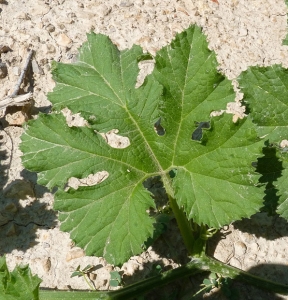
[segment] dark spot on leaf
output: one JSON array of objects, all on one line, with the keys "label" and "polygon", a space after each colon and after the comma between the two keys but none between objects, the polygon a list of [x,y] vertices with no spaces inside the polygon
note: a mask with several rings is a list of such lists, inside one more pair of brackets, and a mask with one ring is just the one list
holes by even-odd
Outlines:
[{"label": "dark spot on leaf", "polygon": [[160,122],[161,124],[161,118],[154,124],[154,128],[156,132],[159,136],[163,136],[165,133],[165,129],[161,126]]},{"label": "dark spot on leaf", "polygon": [[195,124],[197,127],[192,134],[192,140],[200,141],[202,138],[203,134],[202,129],[204,128],[208,128],[206,129],[210,128],[210,122],[195,122]]}]

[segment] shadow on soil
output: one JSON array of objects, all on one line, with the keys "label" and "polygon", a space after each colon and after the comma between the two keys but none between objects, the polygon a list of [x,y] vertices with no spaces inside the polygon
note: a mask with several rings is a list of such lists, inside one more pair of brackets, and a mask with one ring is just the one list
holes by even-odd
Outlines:
[{"label": "shadow on soil", "polygon": [[[257,171],[262,174],[259,182],[265,184],[266,188],[263,211],[254,215],[249,219],[245,219],[233,223],[234,227],[244,232],[248,232],[257,236],[272,240],[288,235],[288,222],[282,218],[275,214],[275,212],[279,199],[277,192],[273,184],[281,175],[282,171],[282,164],[276,156],[276,152],[275,148],[265,147],[263,151],[264,156],[257,161]],[[211,292],[204,295],[205,291],[198,293],[203,287],[202,285],[203,281],[208,275],[200,274],[192,277],[181,279],[163,287],[152,291],[138,300],[152,300],[157,299],[178,300],[201,299],[224,299],[231,300],[236,299],[245,300],[249,299],[256,300],[280,300],[285,298],[275,293],[268,292],[263,289],[238,281],[237,278],[221,288],[215,288]],[[188,262],[187,253],[183,244],[182,239],[177,227],[175,220],[171,220],[168,224],[161,224],[165,228],[160,236],[153,245],[153,250],[161,257],[165,257],[172,260],[177,263],[184,264]],[[288,272],[288,267],[283,265],[269,264],[261,264],[250,269],[249,272],[263,278],[269,279],[278,283],[287,284]],[[143,269],[137,271],[133,274],[133,278],[124,278],[125,285],[156,275],[157,272],[166,271],[163,260],[156,260],[143,265]],[[161,206],[167,200],[164,195],[165,191],[161,192],[162,186],[156,177],[147,181],[144,185],[153,195],[156,205]],[[213,256],[216,247],[220,240],[226,237],[221,233],[217,233],[207,247],[210,256]],[[283,282],[279,282],[279,278],[283,278]]]},{"label": "shadow on soil", "polygon": [[[193,276],[180,279],[161,287],[157,288],[142,296],[133,298],[133,300],[187,300],[194,299],[198,300],[202,299],[217,300],[245,300],[249,299],[254,300],[285,300],[284,295],[271,292],[269,292],[263,288],[254,286],[247,283],[242,283],[238,278],[225,280],[221,286],[203,290],[203,280],[208,278],[209,274],[207,271]],[[283,265],[269,264],[262,264],[248,270],[249,273],[256,275],[269,280],[275,280],[275,271],[277,276],[282,275],[282,281],[277,281],[277,283],[288,284],[287,277],[288,267]],[[137,272],[137,281],[133,276],[133,282],[135,282],[157,275],[160,269],[156,269],[157,265],[161,266],[162,262],[161,260],[146,264],[144,266],[144,270]],[[124,285],[126,286],[130,284],[129,279],[124,277]],[[151,273],[147,273],[147,269],[151,269]],[[288,285],[287,286],[287,295],[288,293]],[[165,271],[165,267],[161,270]],[[146,272],[145,277],[143,272]]]},{"label": "shadow on soil", "polygon": [[283,166],[282,163],[277,156],[277,147],[267,141],[265,143],[266,146],[262,149],[263,155],[255,164],[255,170],[261,174],[259,181],[259,184],[265,185],[265,195],[263,199],[263,207],[260,214],[258,213],[247,219],[240,220],[233,223],[235,229],[252,234],[258,237],[263,237],[268,240],[273,240],[283,236],[288,236],[288,222],[277,214],[276,210],[279,203],[279,191],[275,188],[274,184],[282,175]]},{"label": "shadow on soil", "polygon": [[8,184],[8,174],[11,163],[11,154],[9,157],[7,149],[13,152],[13,147],[12,142],[8,134],[3,130],[1,130],[0,137],[0,158],[1,162],[0,169],[0,256],[9,253],[15,249],[24,251],[36,244],[36,230],[39,228],[53,228],[56,224],[57,217],[55,212],[49,207],[50,205],[39,199],[44,197],[42,196],[49,191],[45,188],[36,184],[36,174],[23,170],[20,179],[16,179]]}]

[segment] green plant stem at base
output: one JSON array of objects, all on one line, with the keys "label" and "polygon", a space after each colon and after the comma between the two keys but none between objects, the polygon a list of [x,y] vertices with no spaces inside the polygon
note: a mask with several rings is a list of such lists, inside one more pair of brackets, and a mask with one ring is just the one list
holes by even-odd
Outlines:
[{"label": "green plant stem at base", "polygon": [[179,207],[175,199],[173,198],[169,195],[169,200],[170,206],[172,209],[174,216],[175,217],[180,231],[185,245],[187,250],[190,255],[194,255],[195,240],[191,227],[188,221],[185,213]]},{"label": "green plant stem at base", "polygon": [[212,272],[220,274],[224,277],[227,277],[241,281],[275,293],[288,294],[288,286],[276,283],[256,276],[227,265],[206,256],[202,256],[201,258],[196,258],[187,264],[176,269],[170,270],[158,275],[115,291],[103,292],[63,291],[54,291],[40,290],[40,300],[61,299],[75,299],[84,300],[88,299],[103,300],[129,300],[147,293],[149,291],[167,284],[175,280],[179,280],[179,279],[205,272]]}]

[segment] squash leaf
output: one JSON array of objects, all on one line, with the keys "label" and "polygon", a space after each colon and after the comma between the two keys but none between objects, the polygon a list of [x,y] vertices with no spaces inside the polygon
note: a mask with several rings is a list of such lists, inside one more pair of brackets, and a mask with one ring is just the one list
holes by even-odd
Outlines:
[{"label": "squash leaf", "polygon": [[[217,72],[216,55],[208,49],[206,38],[197,26],[192,26],[176,37],[172,43],[159,51],[155,58],[155,69],[139,88],[135,88],[138,72],[138,62],[146,57],[139,46],[134,46],[130,49],[121,51],[104,35],[91,33],[87,35],[88,41],[79,49],[79,61],[72,64],[54,63],[53,75],[57,85],[49,97],[53,105],[53,113],[46,115],[40,115],[37,120],[29,121],[22,139],[23,164],[29,170],[38,172],[38,182],[50,188],[57,187],[54,208],[60,212],[61,229],[68,232],[77,245],[84,248],[87,255],[104,256],[110,263],[121,264],[131,256],[141,252],[144,242],[153,235],[153,218],[149,216],[149,209],[155,209],[155,204],[150,194],[143,186],[143,182],[150,177],[161,176],[168,197],[175,198],[178,204],[194,222],[218,228],[234,220],[250,216],[262,206],[263,188],[258,186],[258,175],[251,163],[261,154],[262,142],[257,136],[255,126],[248,117],[233,124],[231,114],[210,118],[211,111],[225,109],[227,103],[233,101],[235,96],[231,82]],[[68,179],[72,177],[83,178],[104,170],[109,173],[108,178],[97,185],[65,189]],[[103,133],[118,129],[118,134],[129,139],[129,147],[119,149],[111,147],[103,137]],[[74,113],[79,113],[90,125],[70,128],[60,110],[67,107]],[[170,176],[172,170],[175,176]]]},{"label": "squash leaf", "polygon": [[[247,71],[243,72],[239,78],[240,87],[244,94],[244,100],[249,109],[250,115],[254,123],[258,125],[257,128],[259,135],[265,139],[268,150],[275,152],[275,156],[273,165],[271,165],[272,157],[267,160],[261,173],[266,173],[267,181],[272,183],[276,193],[276,198],[272,201],[276,201],[276,211],[288,221],[288,193],[287,189],[288,175],[288,158],[287,154],[288,148],[288,70],[280,65],[275,65],[267,67],[250,67]],[[266,194],[272,199],[273,195]]]},{"label": "squash leaf", "polygon": [[4,256],[0,258],[0,299],[11,300],[17,300],[15,299],[24,300],[32,300],[30,299],[39,300],[39,287],[41,280],[36,276],[32,276],[31,272],[28,266],[18,266],[11,272],[9,272],[6,262],[6,258]]}]

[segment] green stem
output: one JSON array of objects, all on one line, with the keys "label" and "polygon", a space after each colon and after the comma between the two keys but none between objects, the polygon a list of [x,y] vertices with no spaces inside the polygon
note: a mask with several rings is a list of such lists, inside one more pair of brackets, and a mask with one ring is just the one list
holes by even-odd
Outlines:
[{"label": "green stem", "polygon": [[145,294],[154,288],[158,288],[175,280],[178,280],[188,276],[192,276],[199,273],[206,272],[212,272],[220,274],[224,277],[229,277],[233,279],[241,281],[275,293],[279,293],[288,295],[288,286],[280,284],[261,278],[225,264],[216,260],[203,255],[201,258],[193,258],[192,261],[187,264],[176,269],[170,270],[154,277],[149,278],[143,281],[130,285],[119,290],[106,292],[102,292],[58,291],[48,291],[40,290],[40,300],[64,299],[69,299],[88,300],[92,299],[99,300],[128,300]]},{"label": "green stem", "polygon": [[115,291],[103,292],[95,292],[65,291],[56,291],[40,290],[40,300],[65,299],[75,299],[84,300],[88,299],[107,300],[128,300],[144,294],[153,289],[158,288],[169,283],[178,279],[197,274],[204,271],[197,267],[198,263],[191,262],[186,265],[175,269],[164,272],[158,275],[136,283],[120,289]]},{"label": "green stem", "polygon": [[179,207],[175,199],[174,195],[174,191],[171,185],[171,178],[166,174],[162,176],[162,178],[163,184],[165,189],[168,196],[170,206],[173,212],[174,216],[176,220],[185,245],[189,255],[193,255],[194,251],[195,235],[188,220],[186,215],[183,210]]},{"label": "green stem", "polygon": [[227,277],[247,283],[274,293],[278,293],[288,295],[288,285],[283,285],[251,274],[231,266],[229,266],[224,263],[211,258],[205,255],[198,259],[195,259],[194,262],[198,261],[198,267],[203,270],[208,270],[212,272],[220,274],[224,277]]},{"label": "green stem", "polygon": [[182,209],[180,209],[175,199],[169,196],[171,195],[167,196],[169,197],[170,206],[172,209],[174,216],[175,217],[181,234],[185,245],[189,255],[193,255],[194,253],[195,242],[196,240],[189,222],[186,215]]},{"label": "green stem", "polygon": [[95,290],[95,289],[88,280],[88,278],[87,274],[83,273],[83,276],[85,280],[89,287],[92,291]]}]

